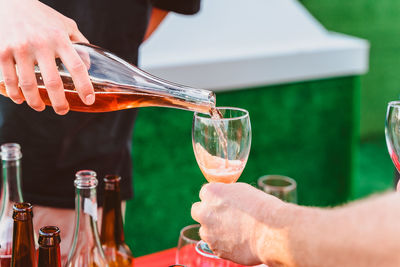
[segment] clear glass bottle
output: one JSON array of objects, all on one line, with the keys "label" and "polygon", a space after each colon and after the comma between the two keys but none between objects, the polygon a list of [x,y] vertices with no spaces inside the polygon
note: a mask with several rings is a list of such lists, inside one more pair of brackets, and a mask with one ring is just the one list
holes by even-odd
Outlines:
[{"label": "clear glass bottle", "polygon": [[11,266],[12,247],[13,211],[13,204],[23,202],[23,199],[21,185],[21,163],[22,153],[19,144],[13,143],[9,143],[1,145],[2,173],[0,179],[2,179],[0,197],[0,267],[7,267]]},{"label": "clear glass bottle", "polygon": [[[93,45],[80,43],[75,43],[73,46],[81,57],[88,69],[89,75],[95,90],[96,100],[94,104],[89,106],[84,104],[80,99],[72,81],[71,76],[65,66],[58,59],[57,62],[59,72],[64,84],[65,93],[71,110],[85,112],[104,112],[138,107],[153,106],[158,106],[176,108],[194,111],[204,113],[209,113],[211,108],[215,107],[215,94],[211,91],[189,87],[166,81],[151,75],[143,71],[113,54],[99,47]],[[46,105],[51,105],[38,66],[35,70],[40,94]],[[7,96],[3,78],[0,72],[0,93]]]},{"label": "clear glass bottle", "polygon": [[39,246],[38,261],[38,267],[61,267],[61,263],[60,244],[61,241],[59,228],[55,226],[43,226],[39,231],[39,238],[38,242]]},{"label": "clear glass bottle", "polygon": [[125,242],[124,236],[122,212],[121,209],[120,184],[121,177],[117,175],[107,175],[104,179],[104,194],[103,211],[101,229],[101,242],[105,255],[110,267],[134,267],[134,258],[131,251]]},{"label": "clear glass bottle", "polygon": [[77,171],[74,183],[76,191],[75,202],[75,225],[74,236],[66,265],[66,267],[108,267],[100,241],[97,223],[97,205],[96,188],[98,184],[95,172],[90,170]]},{"label": "clear glass bottle", "polygon": [[36,260],[37,262],[36,253],[34,235],[32,218],[33,218],[32,206],[30,203],[26,203],[15,203],[13,206],[13,220],[14,218],[13,230],[12,260],[11,266],[14,267],[37,267]]}]

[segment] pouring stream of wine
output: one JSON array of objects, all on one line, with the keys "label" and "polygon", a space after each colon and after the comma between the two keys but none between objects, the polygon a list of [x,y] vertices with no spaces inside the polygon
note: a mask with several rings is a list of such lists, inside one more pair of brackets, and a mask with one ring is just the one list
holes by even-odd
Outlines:
[{"label": "pouring stream of wine", "polygon": [[210,111],[210,115],[213,120],[212,121],[215,128],[224,153],[225,163],[225,168],[228,169],[229,167],[227,140],[227,133],[224,127],[224,125],[221,119],[223,119],[223,116],[219,110],[215,107],[212,107]]}]

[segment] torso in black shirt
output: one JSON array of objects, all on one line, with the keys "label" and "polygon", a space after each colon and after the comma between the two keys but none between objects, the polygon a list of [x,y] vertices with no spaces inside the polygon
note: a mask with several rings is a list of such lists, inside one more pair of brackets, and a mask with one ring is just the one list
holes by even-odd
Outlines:
[{"label": "torso in black shirt", "polygon": [[[91,169],[96,171],[100,182],[105,174],[118,174],[122,176],[122,194],[125,199],[131,197],[132,192],[131,177],[131,162],[130,157],[132,129],[137,110],[128,110],[106,113],[86,113],[70,112],[64,116],[56,115],[50,106],[44,112],[36,112],[25,104],[17,105],[7,98],[0,96],[0,143],[11,142],[16,142],[21,145],[23,154],[22,165],[23,188],[25,200],[34,204],[73,208],[74,204],[74,188],[73,183],[75,172],[81,169]],[[144,35],[147,24],[149,12],[149,4],[144,0],[108,1],[80,0],[58,1],[45,0],[44,3],[76,21],[80,30],[90,42],[111,51],[133,63],[137,62],[138,48]]]},{"label": "torso in black shirt", "polygon": [[[23,154],[22,165],[23,189],[25,200],[34,204],[70,208],[74,207],[74,189],[73,182],[76,171],[83,169],[91,169],[97,172],[101,190],[102,186],[102,179],[107,174],[117,174],[122,176],[121,194],[123,199],[131,198],[132,193],[131,136],[136,113],[135,109],[106,113],[86,113],[70,112],[64,116],[56,115],[50,106],[42,112],[36,112],[25,104],[17,105],[7,98],[0,96],[0,143],[11,142],[16,142],[21,145]],[[149,18],[152,5],[165,9],[187,14],[191,14],[198,11],[200,0],[117,0],[113,1],[101,0],[44,0],[43,2],[76,22],[80,30],[91,43],[107,49],[135,64],[137,63],[138,51],[139,46],[143,39]],[[102,203],[102,191],[98,189],[99,203]]]}]

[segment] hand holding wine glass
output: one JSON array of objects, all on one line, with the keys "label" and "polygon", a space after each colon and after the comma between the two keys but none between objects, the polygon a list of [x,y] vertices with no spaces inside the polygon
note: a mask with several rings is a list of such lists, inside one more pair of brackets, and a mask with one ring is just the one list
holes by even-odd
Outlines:
[{"label": "hand holding wine glass", "polygon": [[[194,203],[191,211],[193,219],[201,224],[200,235],[210,246],[213,250],[215,254],[222,258],[231,260],[239,264],[249,265],[253,265],[262,263],[262,254],[259,252],[264,249],[264,244],[270,244],[264,255],[271,255],[272,258],[275,254],[283,255],[282,251],[277,250],[282,248],[281,231],[282,229],[280,223],[276,223],[283,217],[278,216],[280,210],[285,208],[287,204],[279,199],[264,192],[246,183],[234,183],[230,184],[216,183],[211,183],[203,186],[200,193],[201,202]],[[277,216],[270,216],[275,213]]]},{"label": "hand holding wine glass", "polygon": [[[205,178],[210,182],[235,183],[240,176],[246,164],[249,155],[251,142],[251,128],[249,115],[247,110],[236,108],[219,108],[211,110],[213,114],[209,115],[199,113],[195,113],[193,121],[192,134],[192,140],[195,156],[198,164]],[[210,255],[214,255],[205,242],[200,241],[197,246],[198,252]]]}]

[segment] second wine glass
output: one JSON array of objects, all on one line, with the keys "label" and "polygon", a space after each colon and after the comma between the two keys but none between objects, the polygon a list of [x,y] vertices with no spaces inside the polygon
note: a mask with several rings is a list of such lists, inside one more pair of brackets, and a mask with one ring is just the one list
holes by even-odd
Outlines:
[{"label": "second wine glass", "polygon": [[386,142],[389,154],[398,172],[400,172],[400,164],[399,160],[400,152],[400,101],[393,101],[388,103],[385,125],[385,132]]}]

